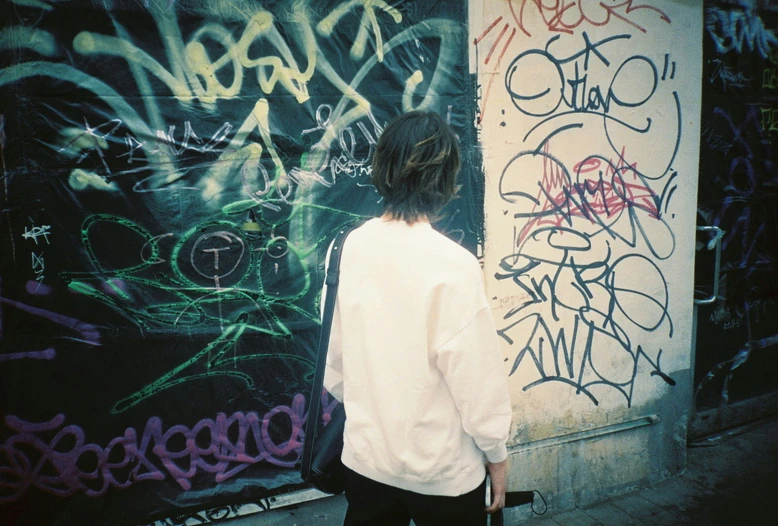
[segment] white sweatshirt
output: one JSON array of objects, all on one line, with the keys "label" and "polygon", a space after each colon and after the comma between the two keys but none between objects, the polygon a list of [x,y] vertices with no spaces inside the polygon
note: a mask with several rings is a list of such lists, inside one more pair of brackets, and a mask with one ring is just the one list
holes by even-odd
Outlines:
[{"label": "white sweatshirt", "polygon": [[351,233],[345,242],[324,383],[326,390],[345,404],[346,418],[342,463],[359,474],[388,485],[428,495],[458,496],[476,488],[485,478],[484,456],[492,463],[506,460],[511,410],[506,378],[492,315],[486,299],[481,268],[473,255],[423,222],[410,225],[402,221],[386,221],[376,217]]}]

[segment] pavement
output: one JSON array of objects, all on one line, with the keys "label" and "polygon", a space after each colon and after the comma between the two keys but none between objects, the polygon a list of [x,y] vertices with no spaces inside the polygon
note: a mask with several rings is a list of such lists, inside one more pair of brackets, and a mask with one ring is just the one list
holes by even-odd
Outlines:
[{"label": "pavement", "polygon": [[[505,525],[550,526],[693,525],[717,526],[722,525],[747,525],[778,524],[774,507],[778,502],[778,415],[764,419],[699,440],[687,448],[687,468],[683,474],[654,485],[617,496],[584,508],[555,512],[551,499],[547,512],[540,516],[533,516],[528,506],[524,506],[524,518],[509,520],[516,513],[506,514]],[[342,524],[346,506],[343,495],[319,499],[221,522],[230,526],[313,526]],[[536,498],[535,511],[542,511],[544,505]]]}]

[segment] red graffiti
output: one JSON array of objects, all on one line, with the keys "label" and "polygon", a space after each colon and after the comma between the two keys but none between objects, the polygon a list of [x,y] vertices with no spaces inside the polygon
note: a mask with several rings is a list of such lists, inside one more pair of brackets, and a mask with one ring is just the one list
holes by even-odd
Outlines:
[{"label": "red graffiti", "polygon": [[647,10],[656,13],[659,19],[667,23],[671,23],[670,19],[664,12],[657,8],[646,4],[634,5],[634,0],[554,0],[550,2],[546,0],[509,0],[509,5],[512,17],[517,25],[525,35],[532,36],[526,27],[525,21],[533,15],[533,19],[539,17],[548,31],[571,34],[581,25],[589,25],[597,27],[605,26],[611,23],[614,19],[631,27],[645,33],[646,29],[634,21],[633,12]]},{"label": "red graffiti", "polygon": [[533,208],[531,215],[535,218],[526,224],[516,238],[519,246],[535,227],[546,225],[559,226],[575,217],[585,218],[596,224],[608,225],[618,219],[625,210],[632,209],[644,210],[651,218],[659,219],[658,196],[639,178],[636,163],[631,164],[626,160],[624,148],[616,162],[593,156],[587,158],[574,166],[575,181],[569,180],[560,164],[548,155],[548,144],[546,144],[542,158],[543,171],[536,200],[539,204]]},{"label": "red graffiti", "polygon": [[[264,462],[277,466],[291,468],[301,455],[305,422],[307,418],[305,396],[296,394],[290,406],[279,405],[261,417],[255,412],[218,413],[215,419],[202,419],[193,426],[175,425],[166,430],[160,417],[149,418],[141,435],[132,427],[126,429],[123,435],[111,440],[104,446],[87,442],[85,430],[75,425],[63,426],[66,416],[59,414],[47,422],[29,422],[12,415],[5,416],[5,425],[14,432],[0,447],[0,503],[16,501],[30,486],[59,497],[66,497],[79,493],[94,497],[104,495],[110,487],[125,488],[142,481],[161,481],[171,476],[185,491],[192,488],[191,480],[199,473],[213,473],[216,484],[228,480],[252,465]],[[337,401],[331,400],[325,391],[322,396],[322,422],[326,425]],[[283,429],[283,437],[278,436],[278,429]]]},{"label": "red graffiti", "polygon": [[[506,19],[502,16],[495,18],[482,33],[472,42],[476,47],[491,34],[493,40],[483,60],[484,67],[489,65],[498,49],[500,50],[494,65],[494,73],[499,72],[501,62],[518,31],[529,37],[533,36],[528,26],[530,20],[534,21],[533,26],[539,24],[549,33],[574,34],[576,30],[581,28],[606,26],[614,20],[636,30],[646,33],[647,29],[634,20],[635,12],[650,11],[656,14],[658,19],[669,24],[671,20],[663,11],[652,6],[643,4],[635,5],[633,0],[508,0],[510,19]],[[493,82],[498,75],[493,74],[488,77],[485,89],[481,97],[481,106],[477,121],[480,125],[484,117]]]},{"label": "red graffiti", "polygon": [[[510,23],[504,23],[499,34],[493,43],[484,61],[484,65],[488,65],[495,51],[510,27]],[[499,71],[500,65],[505,54],[510,44],[517,33],[515,26],[511,31],[505,42],[503,43],[495,65],[495,71]],[[486,106],[488,101],[495,75],[492,75],[487,84],[485,92],[483,95],[481,109],[477,119],[477,123],[481,123],[486,110]],[[485,32],[473,41],[476,46],[503,20],[503,17],[499,17],[490,25]]]}]

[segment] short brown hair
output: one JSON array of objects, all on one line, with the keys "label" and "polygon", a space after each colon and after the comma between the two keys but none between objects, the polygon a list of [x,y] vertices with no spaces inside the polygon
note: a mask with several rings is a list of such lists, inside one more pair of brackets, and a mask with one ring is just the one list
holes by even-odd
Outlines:
[{"label": "short brown hair", "polygon": [[388,124],[379,138],[372,164],[372,175],[371,180],[384,200],[384,210],[391,218],[412,223],[426,217],[433,219],[456,193],[456,178],[460,163],[460,154],[456,136],[452,128],[435,112],[412,111],[395,118]]}]

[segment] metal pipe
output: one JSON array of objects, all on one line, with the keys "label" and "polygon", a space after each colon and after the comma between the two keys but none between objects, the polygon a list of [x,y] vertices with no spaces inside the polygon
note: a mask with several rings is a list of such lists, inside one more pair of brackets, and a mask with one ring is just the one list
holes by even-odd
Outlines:
[{"label": "metal pipe", "polygon": [[522,444],[511,446],[508,449],[510,453],[514,453],[548,447],[556,446],[571,442],[590,439],[655,424],[660,421],[659,415],[650,415],[635,419],[576,432]]},{"label": "metal pipe", "polygon": [[694,303],[698,305],[714,303],[718,298],[718,293],[720,269],[721,247],[721,240],[725,232],[717,226],[698,226],[696,231],[711,231],[715,232],[714,237],[707,244],[707,250],[711,250],[715,247],[716,251],[714,269],[713,294],[708,298],[699,300],[695,298]]}]

